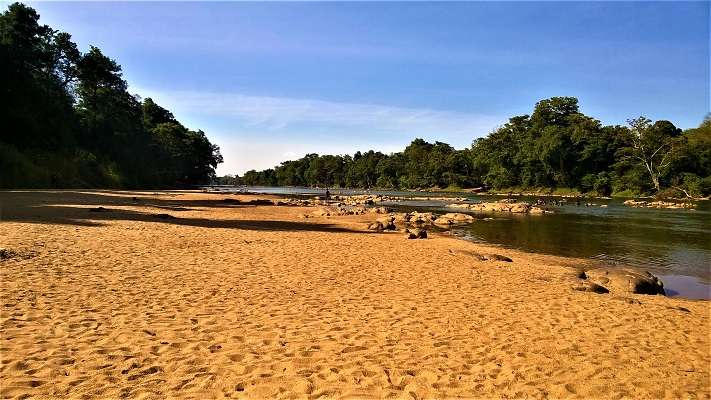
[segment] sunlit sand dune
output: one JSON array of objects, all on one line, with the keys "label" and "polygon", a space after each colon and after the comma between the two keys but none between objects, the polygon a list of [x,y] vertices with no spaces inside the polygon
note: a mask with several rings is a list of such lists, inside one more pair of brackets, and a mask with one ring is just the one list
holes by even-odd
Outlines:
[{"label": "sunlit sand dune", "polygon": [[[179,192],[169,193],[96,191],[92,192],[1,192],[0,247],[6,249],[0,264],[2,284],[0,322],[0,397],[7,398],[29,396],[60,398],[171,398],[176,397],[321,398],[545,397],[552,398],[710,398],[709,303],[658,296],[599,294],[571,290],[574,270],[582,261],[488,247],[435,234],[426,240],[406,240],[401,233],[372,233],[364,230],[372,215],[298,219],[304,208],[236,205],[222,201],[225,195]],[[477,260],[471,252],[497,252],[513,259],[513,263]],[[244,201],[256,196],[229,196]]]}]

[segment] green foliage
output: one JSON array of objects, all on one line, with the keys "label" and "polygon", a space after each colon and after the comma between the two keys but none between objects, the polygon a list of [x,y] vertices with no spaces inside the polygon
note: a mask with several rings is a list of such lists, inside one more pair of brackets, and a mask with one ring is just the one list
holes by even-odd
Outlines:
[{"label": "green foliage", "polygon": [[[0,135],[0,187],[166,187],[207,183],[214,177],[214,169],[222,159],[218,148],[210,142],[202,131],[190,131],[177,122],[171,113],[147,98],[144,102],[127,92],[127,84],[122,77],[120,65],[93,46],[82,55],[70,35],[39,24],[39,16],[35,10],[23,4],[14,3],[0,17],[0,120],[4,123]],[[159,127],[163,124],[172,124],[170,128]]]},{"label": "green foliage", "polygon": [[[579,111],[577,99],[570,97],[556,97],[538,102],[531,115],[516,116],[484,138],[476,139],[470,149],[457,150],[442,142],[429,143],[421,139],[415,139],[401,152],[388,155],[372,151],[364,153],[358,152],[353,156],[321,156],[310,154],[298,160],[284,162],[278,167],[259,172],[250,170],[241,181],[248,185],[284,185],[369,187],[413,189],[486,187],[495,192],[524,191],[564,195],[594,194],[604,196],[633,196],[657,192],[653,177],[657,179],[660,187],[676,187],[677,194],[685,191],[691,196],[708,196],[711,192],[711,119],[707,118],[701,126],[683,133],[668,121],[652,122],[643,118],[631,121],[631,127],[606,126]],[[642,159],[651,160],[652,175]]]}]

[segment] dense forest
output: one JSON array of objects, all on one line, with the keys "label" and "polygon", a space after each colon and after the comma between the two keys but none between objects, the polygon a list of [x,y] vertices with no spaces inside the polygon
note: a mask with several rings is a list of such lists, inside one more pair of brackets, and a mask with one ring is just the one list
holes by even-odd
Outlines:
[{"label": "dense forest", "polygon": [[374,151],[358,152],[351,156],[309,154],[299,160],[287,161],[272,169],[246,172],[243,177],[223,176],[220,182],[258,185],[417,189],[446,188],[479,188],[502,191],[519,190],[628,196],[665,193],[673,197],[691,196],[695,197],[711,195],[711,120],[708,116],[698,128],[682,131],[668,121],[651,121],[643,117],[629,120],[627,126],[604,126],[598,121],[580,112],[577,99],[572,97],[555,97],[537,102],[531,115],[516,116],[484,138],[476,139],[470,148],[458,150],[443,142],[430,143],[416,138],[401,152],[389,154]]},{"label": "dense forest", "polygon": [[129,93],[119,65],[94,46],[85,53],[80,52],[70,35],[40,24],[36,10],[16,2],[0,15],[0,143],[0,187],[9,188],[36,187],[172,187],[208,183],[214,178],[215,168],[222,160],[218,147],[210,142],[204,132],[190,130],[177,121],[171,113],[148,98],[143,100]]}]

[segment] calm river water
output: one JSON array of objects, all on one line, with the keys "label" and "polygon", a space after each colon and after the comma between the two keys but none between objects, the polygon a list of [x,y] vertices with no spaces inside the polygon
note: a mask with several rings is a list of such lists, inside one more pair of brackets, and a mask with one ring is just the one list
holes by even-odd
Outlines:
[{"label": "calm river water", "polygon": [[[547,254],[596,259],[608,263],[640,268],[650,271],[662,279],[669,295],[677,295],[690,298],[711,298],[711,201],[701,201],[695,210],[669,210],[632,208],[622,205],[623,199],[601,200],[592,200],[597,206],[577,206],[573,198],[563,205],[556,208],[556,213],[541,216],[533,215],[474,215],[482,218],[473,223],[453,228],[453,234],[467,240],[497,244],[506,247]],[[502,198],[494,196],[484,196],[466,193],[441,193],[382,191],[368,191],[369,194],[416,197],[465,197],[471,201],[485,201]],[[403,201],[383,204],[396,209],[409,210],[416,208],[439,212],[461,212],[461,209],[446,208],[447,201]],[[324,190],[304,188],[248,187],[249,191],[265,193],[300,195],[323,195]],[[361,190],[343,190],[333,189],[331,194],[360,194],[365,192]],[[535,197],[521,197],[526,201],[535,201]]]}]

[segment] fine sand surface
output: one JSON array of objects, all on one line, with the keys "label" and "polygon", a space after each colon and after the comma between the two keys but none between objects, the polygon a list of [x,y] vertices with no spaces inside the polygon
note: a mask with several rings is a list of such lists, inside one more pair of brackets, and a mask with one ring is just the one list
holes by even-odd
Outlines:
[{"label": "fine sand surface", "polygon": [[[295,207],[229,205],[221,200],[227,197],[245,200],[257,197],[180,192],[41,191],[35,192],[0,192],[0,246],[14,252],[0,262],[0,397],[99,398],[247,397],[252,398],[526,398],[710,398],[710,303],[657,296],[597,294],[571,290],[575,260],[488,247],[435,234],[426,240],[405,240],[402,233],[369,233],[363,228],[375,215],[299,219],[296,215],[313,210]],[[494,252],[513,258],[513,263],[475,260],[467,251]],[[108,212],[90,212],[96,206],[104,206]]]}]

